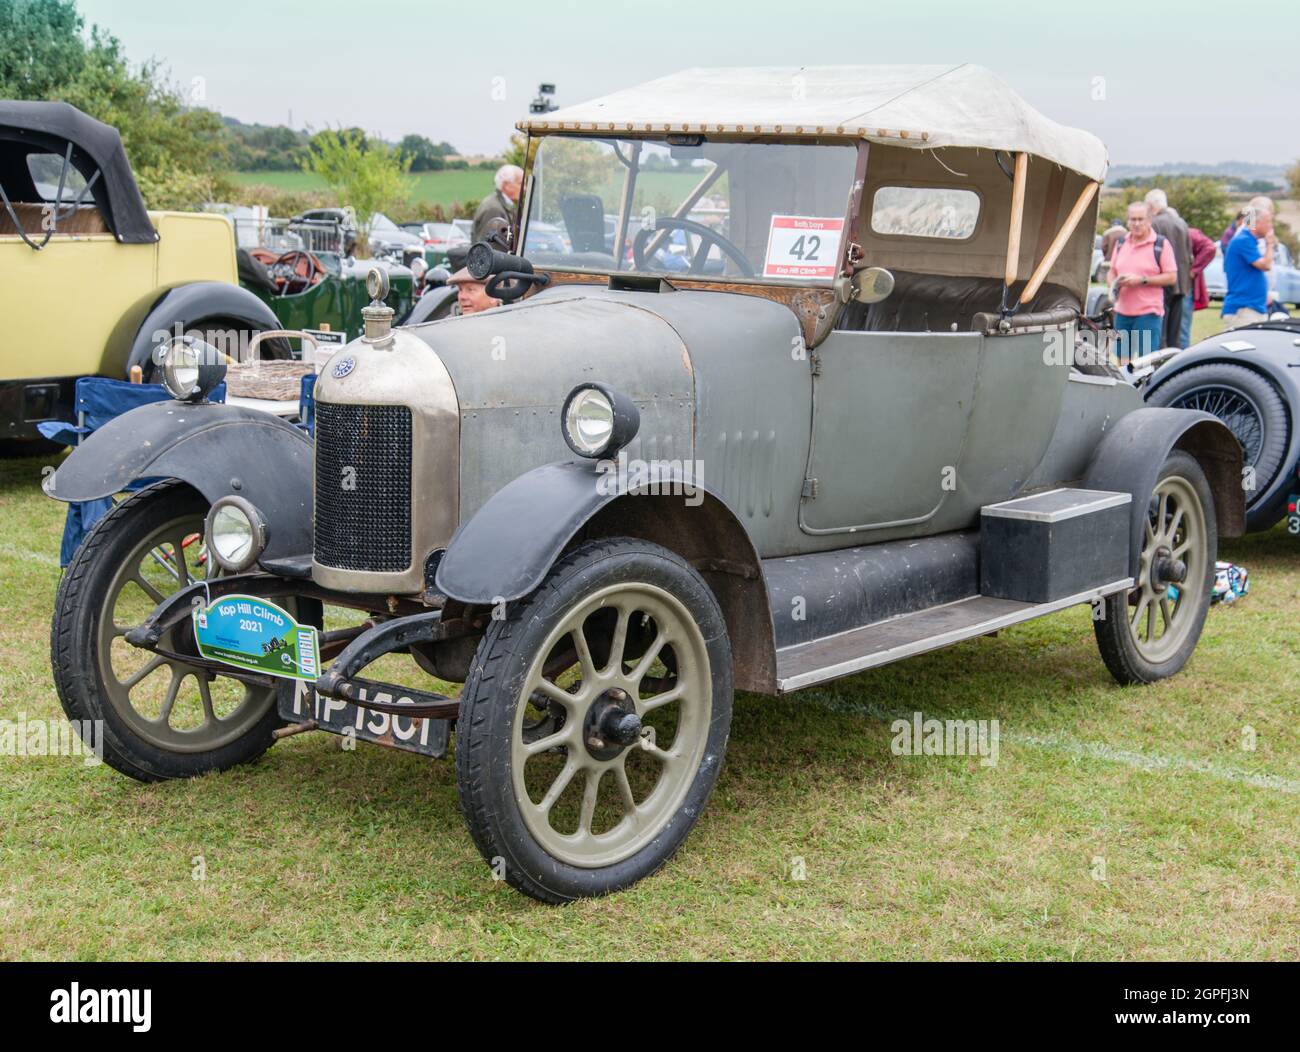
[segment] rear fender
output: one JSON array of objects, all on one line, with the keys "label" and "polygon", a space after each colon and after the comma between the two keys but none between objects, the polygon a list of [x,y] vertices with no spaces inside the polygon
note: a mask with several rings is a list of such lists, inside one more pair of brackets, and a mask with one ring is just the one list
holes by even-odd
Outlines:
[{"label": "rear fender", "polygon": [[1194,456],[1204,471],[1214,497],[1219,537],[1240,537],[1245,529],[1245,502],[1242,484],[1242,449],[1226,425],[1208,413],[1181,409],[1146,407],[1129,412],[1107,433],[1095,451],[1082,483],[1085,488],[1131,493],[1132,497],[1130,552],[1130,575],[1137,578],[1149,501],[1162,466],[1171,451],[1178,448]]},{"label": "rear fender", "polygon": [[[104,375],[127,377],[133,366],[139,365],[148,374],[155,351],[173,337],[213,319],[230,319],[252,332],[280,329],[281,325],[273,311],[253,293],[238,285],[211,281],[189,283],[166,290],[149,309],[132,336],[129,347],[120,347],[105,364]],[[287,343],[282,340],[268,340],[263,343],[262,357],[282,359],[291,357]]]}]

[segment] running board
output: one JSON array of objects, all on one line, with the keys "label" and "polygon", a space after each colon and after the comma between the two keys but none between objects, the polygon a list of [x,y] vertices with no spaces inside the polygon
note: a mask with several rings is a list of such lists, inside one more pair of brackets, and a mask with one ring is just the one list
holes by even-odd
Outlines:
[{"label": "running board", "polygon": [[777,651],[777,686],[779,694],[794,691],[938,649],[1131,588],[1134,579],[1125,579],[1049,602],[1033,603],[978,595],[929,608]]}]

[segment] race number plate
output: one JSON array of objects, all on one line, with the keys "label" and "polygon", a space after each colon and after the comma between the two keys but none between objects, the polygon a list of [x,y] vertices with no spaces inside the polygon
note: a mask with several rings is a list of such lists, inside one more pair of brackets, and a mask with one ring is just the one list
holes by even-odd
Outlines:
[{"label": "race number plate", "polygon": [[197,606],[192,614],[196,642],[201,656],[246,670],[283,678],[313,681],[320,675],[320,666],[317,631],[315,626],[298,624],[287,611],[264,599],[247,595],[236,594],[225,597],[207,607]]},{"label": "race number plate", "polygon": [[763,275],[767,277],[834,279],[839,256],[839,249],[844,222],[843,218],[825,218],[784,215],[773,215],[771,222]]},{"label": "race number plate", "polygon": [[1289,497],[1288,504],[1287,531],[1292,535],[1300,536],[1300,494],[1294,494]]},{"label": "race number plate", "polygon": [[[323,360],[347,343],[346,333],[342,331],[305,329],[303,331],[314,338],[323,357],[318,360]],[[300,345],[294,354],[295,357],[301,359],[303,354],[303,345],[307,341],[300,341]]]},{"label": "race number plate", "polygon": [[[446,756],[449,734],[449,720],[411,718],[365,709],[344,701],[319,695],[310,684],[300,683],[286,684],[278,693],[279,715],[289,723],[300,723],[315,719],[318,728],[347,737],[415,752],[437,758]],[[380,693],[373,700],[401,704],[411,700]],[[361,697],[366,698],[365,688],[361,688]]]}]

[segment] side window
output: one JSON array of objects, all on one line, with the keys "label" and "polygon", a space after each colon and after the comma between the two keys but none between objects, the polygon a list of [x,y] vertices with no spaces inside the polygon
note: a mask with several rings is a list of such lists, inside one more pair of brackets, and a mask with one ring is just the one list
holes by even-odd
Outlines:
[{"label": "side window", "polygon": [[[54,201],[59,192],[60,177],[64,170],[64,157],[53,153],[32,153],[27,156],[27,165],[37,192],[43,201]],[[84,178],[78,170],[69,165],[63,183],[62,201],[70,203],[75,200],[80,192],[85,189],[86,183]]]},{"label": "side window", "polygon": [[969,239],[974,233],[980,210],[980,198],[975,192],[963,189],[930,187],[881,186],[873,194],[870,223],[872,232],[880,235],[959,240]]}]

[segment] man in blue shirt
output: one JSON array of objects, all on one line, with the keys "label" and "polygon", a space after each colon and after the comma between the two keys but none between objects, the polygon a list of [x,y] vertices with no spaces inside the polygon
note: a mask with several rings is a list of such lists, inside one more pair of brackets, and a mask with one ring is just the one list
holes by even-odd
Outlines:
[{"label": "man in blue shirt", "polygon": [[[1222,316],[1230,328],[1267,319],[1268,271],[1272,268],[1276,239],[1273,229],[1273,204],[1267,197],[1253,198],[1247,209],[1247,219],[1229,242],[1224,255],[1224,269],[1228,290],[1223,302]],[[1265,247],[1261,251],[1261,239]]]}]

